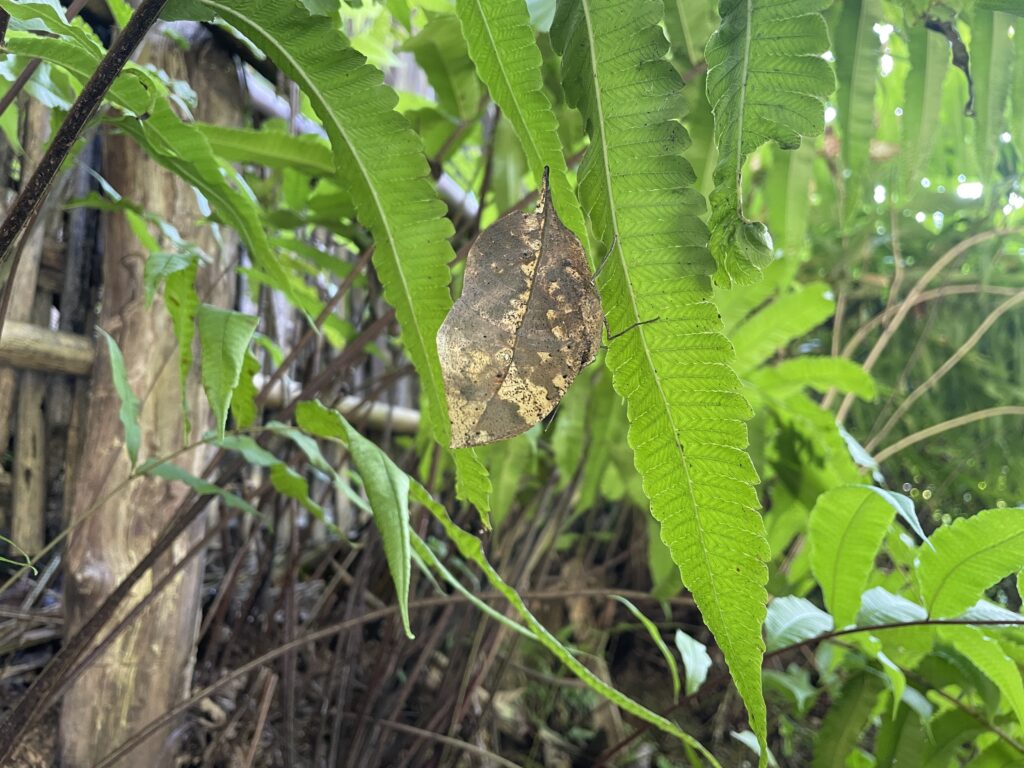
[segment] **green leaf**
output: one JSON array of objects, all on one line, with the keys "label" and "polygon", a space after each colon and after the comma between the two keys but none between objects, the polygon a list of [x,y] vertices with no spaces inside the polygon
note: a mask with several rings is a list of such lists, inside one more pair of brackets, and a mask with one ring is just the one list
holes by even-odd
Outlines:
[{"label": "green leaf", "polygon": [[805,641],[831,631],[834,627],[834,619],[807,599],[794,596],[785,596],[773,599],[768,606],[765,628],[768,650],[773,651]]},{"label": "green leaf", "polygon": [[536,184],[540,184],[545,166],[551,168],[550,180],[553,202],[564,224],[587,243],[587,232],[579,203],[568,180],[567,167],[557,132],[558,125],[549,100],[543,89],[542,61],[524,0],[457,0],[456,9],[470,55],[491,96],[513,127],[526,156]]},{"label": "green leaf", "polygon": [[123,356],[117,342],[104,329],[98,328],[100,333],[106,341],[111,367],[111,372],[114,385],[121,402],[119,417],[124,427],[125,435],[125,445],[132,467],[136,466],[141,439],[141,432],[139,424],[140,402],[134,393],[128,380]]},{"label": "green leaf", "polygon": [[197,314],[201,354],[201,370],[203,386],[215,417],[217,437],[224,437],[228,409],[233,393],[239,382],[246,352],[258,322],[256,317],[232,311],[219,309],[205,304],[200,306]]},{"label": "green leaf", "polygon": [[261,369],[260,361],[247,349],[238,384],[232,392],[230,410],[234,418],[235,424],[238,429],[245,429],[252,426],[256,423],[257,412],[256,399],[259,391],[255,384],[254,377]]},{"label": "green leaf", "polygon": [[184,483],[195,492],[201,495],[215,495],[228,507],[259,517],[259,512],[248,502],[239,496],[203,479],[197,477],[186,470],[164,459],[152,459],[145,462],[138,467],[138,474],[157,477],[172,481],[179,481]]},{"label": "green leaf", "polygon": [[409,499],[410,479],[407,474],[397,467],[379,447],[364,437],[339,415],[345,431],[350,454],[354,464],[361,477],[373,512],[375,524],[380,532],[386,559],[395,587],[402,623],[407,637],[412,638],[408,610],[411,547],[409,525]]},{"label": "green leaf", "polygon": [[712,661],[705,645],[678,628],[675,634],[675,644],[683,662],[685,674],[685,694],[689,696],[695,694],[707,679],[707,674],[712,665]]},{"label": "green leaf", "polygon": [[858,614],[857,621],[857,626],[872,626],[886,624],[924,621],[927,617],[927,613],[923,607],[903,597],[893,594],[881,587],[875,587],[866,591],[861,597],[861,608]]},{"label": "green leaf", "polygon": [[[341,32],[310,16],[293,0],[269,3],[260,0],[202,1],[254,42],[307,94],[331,141],[339,176],[348,185],[360,218],[374,235],[374,264],[383,285],[385,299],[395,308],[406,350],[419,375],[425,398],[427,419],[436,440],[446,447],[450,442],[450,430],[436,345],[436,334],[451,304],[448,264],[455,256],[448,242],[453,230],[443,204],[429,182],[429,170],[420,139],[394,109],[398,96],[383,83],[382,72],[368,65]],[[489,484],[484,469],[471,451],[457,451],[454,456],[458,474],[457,487],[485,515],[488,505]]]},{"label": "green leaf", "polygon": [[413,482],[410,493],[413,500],[425,506],[442,526],[464,559],[476,565],[483,573],[488,583],[505,597],[533,634],[535,639],[550,652],[578,678],[594,691],[623,710],[673,736],[700,753],[713,766],[720,768],[720,764],[701,744],[670,720],[644,707],[595,675],[552,635],[529,610],[523,600],[515,590],[505,582],[485,557],[480,540],[460,528],[452,521],[445,508],[436,502],[420,484]]},{"label": "green leaf", "polygon": [[275,169],[291,169],[315,177],[329,177],[335,175],[335,165],[329,142],[318,136],[309,134],[295,135],[275,130],[255,130],[199,123],[195,123],[195,127],[205,138],[216,155],[230,162],[253,164]]},{"label": "green leaf", "polygon": [[876,393],[874,378],[858,364],[845,358],[818,356],[802,356],[781,361],[774,366],[761,368],[749,374],[749,380],[760,388],[810,387],[822,392],[834,388],[842,392],[850,392],[865,400],[873,400]]},{"label": "green leaf", "polygon": [[611,376],[606,372],[596,373],[588,404],[589,417],[586,424],[586,434],[583,447],[585,454],[583,463],[579,470],[580,475],[577,508],[581,510],[591,509],[600,499],[602,482],[608,472],[614,446],[622,444],[627,435],[627,420],[621,397],[614,390]]},{"label": "green leaf", "polygon": [[163,297],[165,306],[171,317],[172,325],[177,343],[179,363],[179,384],[185,434],[191,434],[191,427],[187,384],[193,361],[193,339],[195,335],[196,318],[201,304],[195,286],[195,281],[198,274],[198,261],[194,258],[188,266],[167,274]]},{"label": "green leaf", "polygon": [[976,0],[976,7],[981,10],[999,11],[1020,16],[1024,16],[1024,8],[1018,2],[1018,0]]},{"label": "green leaf", "polygon": [[111,15],[114,19],[116,25],[123,29],[132,15],[132,9],[125,0],[106,0],[105,4],[110,11]]},{"label": "green leaf", "polygon": [[941,124],[943,85],[948,70],[950,57],[949,44],[941,35],[929,31],[921,25],[913,25],[907,29],[910,69],[905,82],[900,153],[900,171],[903,188],[908,196],[915,194],[920,177],[927,169]]},{"label": "green leaf", "polygon": [[795,149],[801,144],[801,136],[818,136],[824,129],[824,101],[835,89],[835,78],[827,62],[820,56],[829,48],[827,29],[820,13],[832,0],[719,0],[721,24],[708,43],[706,57],[708,65],[707,92],[715,117],[715,131],[720,157],[714,174],[715,188],[711,195],[711,250],[719,267],[714,278],[721,285],[753,282],[772,259],[770,237],[763,224],[746,220],[742,214],[741,172],[747,156],[768,140],[775,141],[782,149]]},{"label": "green leaf", "polygon": [[533,475],[532,466],[536,451],[535,438],[531,443],[531,436],[521,435],[513,439],[485,447],[483,452],[492,482],[491,505],[491,517],[493,526],[500,526],[511,509],[518,495],[525,485],[525,480]]},{"label": "green leaf", "polygon": [[928,615],[934,618],[954,616],[976,603],[986,589],[1007,575],[1024,568],[1024,510],[1008,508],[982,511],[971,517],[957,519],[951,525],[939,527],[930,538],[932,548],[922,548],[917,574]]},{"label": "green leaf", "polygon": [[661,535],[723,653],[749,713],[751,727],[764,744],[766,729],[760,670],[764,647],[760,629],[765,613],[768,550],[754,486],[758,478],[746,453],[748,406],[739,391],[739,382],[728,366],[732,352],[712,303],[706,229],[699,218],[704,201],[693,188],[693,171],[680,154],[689,140],[679,120],[684,112],[679,77],[664,58],[668,45],[660,28],[662,3],[577,0],[560,4],[550,35],[561,57],[566,98],[584,117],[591,142],[579,169],[580,197],[597,241],[612,246],[600,282],[603,307],[612,331],[633,328],[611,340],[606,359],[616,391],[626,399],[630,446],[655,518],[661,523]]},{"label": "green leaf", "polygon": [[941,626],[938,633],[949,642],[989,679],[997,686],[1003,698],[1013,711],[1019,723],[1024,725],[1024,685],[1020,670],[1014,660],[1007,656],[997,640],[985,633],[981,628],[966,626]]},{"label": "green leaf", "polygon": [[465,120],[471,119],[479,112],[481,104],[481,89],[457,21],[453,16],[441,15],[429,19],[424,27],[403,45],[403,49],[412,52],[434,90],[438,103],[445,112]]},{"label": "green leaf", "polygon": [[971,68],[975,84],[975,144],[981,180],[992,179],[1001,135],[1006,129],[1006,112],[1011,83],[1012,67],[1007,65],[1013,58],[1009,29],[1013,19],[1005,13],[977,10],[971,28]]},{"label": "green leaf", "polygon": [[170,275],[186,270],[196,262],[197,254],[185,252],[152,252],[145,261],[143,282],[145,294],[145,300],[147,308],[151,306],[158,288]]},{"label": "green leaf", "polygon": [[272,485],[280,493],[299,502],[306,509],[318,518],[322,519],[326,517],[323,509],[310,497],[308,480],[283,462],[278,461],[271,465],[269,474]]},{"label": "green leaf", "polygon": [[928,734],[920,717],[911,707],[897,702],[898,706],[895,717],[888,721],[883,722],[879,729],[875,744],[875,753],[878,759],[877,768],[895,768],[912,765],[920,761],[922,756],[927,752],[929,744]]},{"label": "green leaf", "polygon": [[751,316],[730,335],[736,350],[735,370],[739,375],[744,376],[791,342],[803,336],[831,317],[834,311],[834,299],[829,285],[817,282],[801,286],[797,285],[790,291],[778,297],[764,308]]},{"label": "green leaf", "polygon": [[858,674],[846,682],[839,696],[834,702],[825,717],[815,739],[812,768],[836,768],[846,765],[846,757],[854,752],[860,736],[880,694],[884,688],[884,683],[878,675],[866,671]]},{"label": "green leaf", "polygon": [[168,21],[188,20],[197,21],[214,21],[214,15],[198,0],[169,0],[161,13],[161,19]]},{"label": "green leaf", "polygon": [[[171,107],[166,97],[167,89],[156,75],[145,69],[129,63],[108,91],[108,99],[121,108],[125,114],[108,119],[134,138],[154,160],[200,190],[226,222],[237,230],[248,248],[257,269],[265,275],[268,283],[281,290],[297,306],[301,305],[300,297],[292,289],[293,285],[270,246],[262,225],[260,209],[243,179],[230,167],[218,162],[206,140],[193,124],[183,122]],[[13,52],[54,62],[84,81],[90,77],[100,61],[102,50],[98,43],[92,44],[89,37],[48,38],[34,35],[22,36],[8,35],[7,46]]]},{"label": "green leaf", "polygon": [[630,612],[643,626],[665,660],[670,672],[673,689],[673,700],[678,702],[681,688],[678,666],[673,655],[664,641],[656,624],[645,615],[629,600],[619,595],[611,596],[626,607]]},{"label": "green leaf", "polygon": [[664,0],[665,10],[665,28],[672,47],[673,56],[688,68],[694,68],[702,62],[704,57],[704,49],[708,40],[718,23],[717,15],[713,4],[708,2],[693,2],[686,0]]},{"label": "green leaf", "polygon": [[825,605],[841,627],[853,622],[860,606],[860,600],[882,542],[898,509],[898,504],[887,491],[871,486],[859,485],[835,488],[821,495],[811,512],[808,535],[811,552],[811,568],[820,586]]},{"label": "green leaf", "polygon": [[834,38],[834,49],[838,85],[836,102],[843,162],[851,174],[847,182],[847,209],[851,210],[861,202],[864,183],[863,174],[868,164],[870,142],[875,133],[875,94],[880,54],[880,40],[872,28],[882,17],[881,0],[844,0]]},{"label": "green leaf", "polygon": [[764,184],[765,207],[776,250],[783,260],[789,260],[790,264],[807,256],[811,242],[808,236],[808,218],[813,208],[807,204],[812,194],[811,185],[817,153],[812,143],[804,142],[797,150],[781,150],[773,147],[772,156],[773,162]]}]

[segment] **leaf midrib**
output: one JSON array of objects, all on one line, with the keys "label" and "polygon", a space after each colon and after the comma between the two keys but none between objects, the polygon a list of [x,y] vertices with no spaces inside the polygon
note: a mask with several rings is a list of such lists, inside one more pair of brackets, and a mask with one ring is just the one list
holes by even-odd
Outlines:
[{"label": "leaf midrib", "polygon": [[[499,71],[512,100],[515,104],[516,110],[524,127],[528,125],[524,115],[523,109],[516,95],[516,91],[507,73],[500,53],[503,49],[496,41],[492,33],[488,18],[482,4],[482,0],[466,0],[466,2],[473,2],[479,11],[479,16],[489,40]],[[519,136],[520,141],[528,140],[530,146],[539,162],[544,162],[543,158],[535,142],[531,131],[525,130],[526,136]]]},{"label": "leaf midrib", "polygon": [[[672,440],[678,454],[684,477],[685,485],[697,523],[696,528],[700,551],[714,598],[707,606],[706,613],[716,613],[718,627],[716,634],[720,632],[723,636],[722,647],[732,646],[728,623],[723,620],[719,607],[719,592],[709,558],[699,509],[693,491],[693,483],[683,448],[678,439],[676,427],[666,396],[652,359],[643,325],[639,325],[633,331],[639,335],[645,359],[665,414],[672,427]],[[582,0],[581,5],[588,35],[591,69],[595,87],[595,103],[598,119],[595,124],[601,138],[599,145],[602,153],[604,177],[608,194],[610,215],[618,257],[635,323],[640,321],[638,304],[623,251],[609,163],[608,146],[604,129],[604,115],[603,98],[597,69],[596,52],[596,40],[591,19],[590,0]]]},{"label": "leaf midrib", "polygon": [[741,62],[742,82],[739,91],[737,110],[737,124],[734,168],[736,180],[734,186],[737,210],[742,211],[742,199],[741,181],[738,175],[743,164],[743,138],[745,118],[745,100],[750,70],[750,49],[752,33],[752,17],[753,13],[752,0],[744,0],[745,5],[746,21],[744,32],[743,49]]},{"label": "leaf midrib", "polygon": [[953,573],[960,569],[965,563],[974,561],[978,556],[1003,546],[1019,538],[1024,537],[1024,531],[1019,531],[1014,534],[1006,538],[979,549],[973,550],[967,557],[962,557],[948,569],[938,583],[932,597],[928,602],[927,610],[930,617],[932,616],[933,607],[941,595],[947,581],[949,580]]},{"label": "leaf midrib", "polygon": [[[403,294],[409,307],[413,305],[412,295],[402,261],[397,255],[396,241],[389,220],[367,167],[343,125],[334,118],[333,110],[328,108],[323,111],[332,117],[331,121],[348,146],[363,178],[376,208],[381,225],[385,230],[387,241],[395,254],[394,263],[401,282]],[[278,44],[275,38],[263,28],[240,14],[232,7],[216,0],[200,0],[204,4],[216,10],[225,18],[236,19],[231,23],[240,28],[247,26],[260,30],[265,40],[284,58],[288,61],[297,73],[303,74],[304,85],[311,100],[314,96],[327,108],[329,103],[310,78],[304,76],[305,70],[290,53],[287,49]],[[421,324],[415,312],[410,311],[410,318],[418,344],[425,353],[426,370],[420,372],[421,377],[426,375],[430,380],[429,392],[436,416],[434,420],[443,432],[447,431],[447,421],[444,417],[444,404],[437,401],[438,384]]]}]

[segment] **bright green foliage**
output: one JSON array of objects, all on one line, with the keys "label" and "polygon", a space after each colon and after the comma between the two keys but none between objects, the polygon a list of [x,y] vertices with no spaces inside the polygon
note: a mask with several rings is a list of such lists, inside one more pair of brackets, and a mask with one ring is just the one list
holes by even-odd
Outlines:
[{"label": "bright green foliage", "polygon": [[1020,724],[1024,725],[1024,685],[1017,663],[1007,656],[997,640],[987,634],[982,628],[966,626],[943,626],[939,634],[972,662],[983,674],[997,686]]},{"label": "bright green foliage", "polygon": [[941,123],[940,119],[942,107],[943,85],[949,66],[949,44],[943,38],[921,26],[913,26],[907,32],[910,57],[910,71],[906,79],[902,126],[903,138],[900,160],[900,171],[903,189],[908,193],[912,193],[922,171],[927,168]]},{"label": "bright green foliage", "polygon": [[759,387],[777,390],[784,387],[811,387],[820,391],[826,391],[830,388],[852,393],[863,399],[869,400],[874,398],[876,389],[874,380],[862,367],[844,358],[817,356],[804,356],[786,359],[770,367],[763,367],[749,374],[748,379]]},{"label": "bright green foliage", "polygon": [[734,366],[737,373],[743,376],[762,363],[791,341],[802,336],[832,315],[834,308],[834,302],[829,287],[823,283],[811,283],[805,286],[796,286],[791,292],[780,295],[773,302],[749,319],[729,335],[737,350]]},{"label": "bright green foliage", "polygon": [[111,368],[112,377],[115,389],[121,401],[119,416],[124,427],[125,437],[125,446],[133,468],[137,463],[141,437],[139,418],[141,405],[128,380],[123,355],[116,341],[104,329],[98,329],[106,342]]},{"label": "bright green foliage", "polygon": [[259,360],[251,351],[247,350],[245,356],[238,384],[232,393],[230,408],[236,426],[240,429],[245,429],[255,425],[258,410],[255,401],[259,393],[255,383],[254,377],[260,370],[261,366]]},{"label": "bright green foliage", "polygon": [[689,0],[664,0],[665,10],[665,26],[675,57],[690,68],[697,67],[702,60],[704,43],[715,29],[718,21],[714,3],[702,3]]},{"label": "bright green foliage", "polygon": [[298,404],[296,411],[296,423],[303,429],[313,434],[344,441],[362,480],[374,517],[374,521],[380,533],[384,551],[394,584],[404,629],[408,637],[413,637],[409,623],[408,602],[411,568],[410,564],[411,550],[409,516],[409,500],[410,478],[377,446],[354,429],[340,413],[326,408],[317,401],[306,401]]},{"label": "bright green foliage", "polygon": [[217,485],[196,476],[174,463],[161,458],[154,458],[141,463],[137,469],[137,475],[158,477],[171,481],[182,482],[193,491],[199,495],[216,496],[226,507],[234,509],[259,517],[259,512],[247,501],[241,497]]},{"label": "bright green foliage", "polygon": [[345,422],[349,451],[362,480],[374,515],[374,520],[381,534],[385,554],[395,587],[404,629],[408,637],[412,637],[408,613],[408,598],[410,575],[409,477],[403,472],[374,444]]},{"label": "bright green foliage", "polygon": [[764,224],[744,219],[740,177],[747,155],[768,141],[774,141],[785,150],[798,148],[802,136],[815,136],[823,131],[824,100],[835,89],[835,79],[829,66],[821,57],[828,47],[827,29],[820,13],[832,0],[797,0],[781,3],[771,0],[720,0],[718,9],[723,21],[708,43],[706,57],[708,66],[707,91],[714,112],[719,161],[714,174],[715,188],[711,195],[710,246],[718,266],[715,278],[720,285],[753,283],[772,259],[770,238]]},{"label": "bright green foliage", "polygon": [[286,168],[300,171],[315,176],[332,176],[335,171],[334,160],[329,143],[318,135],[294,135],[277,131],[247,129],[197,123],[196,127],[203,135],[216,155],[230,162],[252,163],[276,169]]},{"label": "bright green foliage", "polygon": [[438,16],[429,20],[423,28],[405,44],[405,48],[413,53],[417,61],[427,74],[430,83],[436,94],[439,105],[446,111],[463,119],[470,119],[479,111],[481,103],[481,88],[474,72],[473,64],[467,53],[466,44],[460,32],[458,21],[450,16]]},{"label": "bright green foliage", "polygon": [[845,684],[838,699],[832,706],[822,724],[816,743],[812,768],[834,768],[845,765],[848,756],[852,753],[884,686],[883,678],[871,672],[864,672],[855,676]]},{"label": "bright green foliage", "polygon": [[767,545],[753,487],[758,478],[745,452],[747,438],[744,420],[751,414],[728,363],[732,355],[710,296],[707,230],[697,216],[704,201],[692,190],[693,172],[680,154],[687,141],[685,129],[676,120],[681,115],[680,82],[674,70],[662,58],[668,45],[658,24],[662,9],[659,2],[582,0],[560,4],[552,32],[553,43],[563,57],[563,80],[568,99],[583,114],[592,143],[580,167],[580,197],[597,240],[613,247],[600,281],[602,301],[612,331],[656,318],[611,340],[606,359],[616,390],[626,399],[630,428],[628,438],[655,518],[661,523],[661,536],[723,651],[749,713],[752,729],[765,742],[765,711],[761,691],[760,664],[764,646],[759,629],[764,617]]},{"label": "bright green foliage", "polygon": [[880,48],[879,39],[872,27],[881,20],[882,0],[844,0],[834,38],[834,48],[838,86],[836,98],[843,162],[852,175],[848,181],[847,202],[851,206],[859,202],[861,188],[864,182],[862,175],[868,163],[870,141],[875,131],[875,113],[874,106]]},{"label": "bright green foliage", "polygon": [[296,500],[308,511],[313,514],[319,519],[324,519],[324,510],[311,498],[309,491],[309,484],[306,477],[282,462],[277,462],[270,467],[269,477],[275,490],[287,497]]},{"label": "bright green foliage", "polygon": [[999,136],[1006,128],[1006,111],[1013,69],[1009,64],[1012,60],[1012,42],[1008,34],[1013,18],[1004,13],[988,11],[976,11],[972,25],[971,56],[971,66],[975,84],[975,148],[981,178],[991,178],[1000,141]]},{"label": "bright green foliage", "polygon": [[208,305],[203,305],[198,308],[197,316],[201,354],[201,366],[203,386],[213,412],[218,436],[224,436],[228,410],[234,390],[238,386],[247,349],[258,322],[257,318],[241,313],[219,309]]},{"label": "bright green foliage", "polygon": [[479,75],[486,84],[493,99],[513,126],[538,187],[545,165],[551,168],[550,180],[553,202],[563,222],[586,243],[587,233],[578,202],[566,175],[566,164],[557,133],[557,124],[548,98],[542,90],[541,59],[523,0],[458,0],[456,7],[471,57],[476,64]]},{"label": "bright green foliage", "polygon": [[[429,171],[420,139],[394,110],[398,98],[383,82],[382,75],[348,44],[342,34],[310,16],[292,0],[276,3],[245,0],[229,3],[202,1],[260,45],[286,74],[303,88],[331,139],[339,174],[349,185],[361,219],[374,234],[374,262],[388,301],[395,309],[408,353],[420,376],[429,423],[436,439],[443,445],[449,444],[449,424],[436,347],[436,333],[451,303],[447,263],[455,257],[447,238],[453,233],[450,221],[444,217],[445,207],[428,181]],[[454,451],[461,491],[485,514],[490,487],[485,473],[471,451]]]},{"label": "bright green foliage", "polygon": [[802,642],[830,631],[834,628],[834,621],[831,616],[806,599],[792,596],[774,598],[769,605],[765,625],[768,649],[772,651]]},{"label": "bright green foliage", "polygon": [[1024,567],[1024,511],[1017,509],[994,509],[981,512],[973,517],[958,519],[951,525],[940,528],[931,537],[932,548],[922,547],[918,572],[922,597],[931,617],[955,616],[976,602],[981,592],[1002,578]]},{"label": "bright green foliage", "polygon": [[808,535],[812,550],[811,563],[813,572],[821,587],[823,600],[840,627],[853,621],[860,606],[860,595],[864,588],[885,534],[897,512],[897,505],[890,499],[887,491],[870,486],[847,486],[833,489],[820,496],[811,514]]}]

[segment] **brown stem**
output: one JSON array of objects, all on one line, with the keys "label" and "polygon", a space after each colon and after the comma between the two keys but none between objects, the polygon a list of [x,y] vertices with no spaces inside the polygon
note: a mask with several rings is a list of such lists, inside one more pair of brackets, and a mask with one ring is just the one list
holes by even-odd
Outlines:
[{"label": "brown stem", "polygon": [[[156,21],[167,0],[144,0],[110,48],[84,87],[54,136],[49,147],[34,172],[17,197],[0,226],[0,271],[14,253],[13,245],[34,218],[61,166],[110,87],[150,28]],[[13,284],[17,264],[12,262],[7,284],[8,288]],[[0,333],[2,333],[6,304],[0,311]]]},{"label": "brown stem", "polygon": [[[869,372],[916,302],[918,297],[936,275],[953,261],[974,246],[992,239],[1021,233],[1021,228],[1000,230],[991,230],[975,234],[959,242],[938,258],[934,264],[921,276],[902,301],[896,305],[897,311],[891,322],[887,325],[869,353],[863,365],[864,370]],[[847,395],[841,403],[836,419],[842,425],[845,420],[853,403],[854,395]]]}]

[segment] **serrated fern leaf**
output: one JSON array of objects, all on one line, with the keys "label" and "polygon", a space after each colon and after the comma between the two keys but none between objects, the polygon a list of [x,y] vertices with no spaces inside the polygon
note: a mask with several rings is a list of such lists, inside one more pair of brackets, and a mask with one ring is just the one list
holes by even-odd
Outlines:
[{"label": "serrated fern leaf", "polygon": [[839,87],[837,95],[838,119],[840,125],[842,155],[846,168],[851,172],[852,188],[846,197],[851,208],[861,203],[858,186],[862,185],[862,174],[868,162],[870,141],[874,135],[875,112],[874,106],[878,64],[881,53],[879,37],[872,28],[882,17],[881,0],[852,0],[843,3],[835,36],[835,53]]},{"label": "serrated fern leaf", "polygon": [[820,495],[811,513],[808,534],[811,551],[811,568],[820,585],[824,602],[840,628],[854,621],[860,607],[861,595],[865,587],[883,539],[893,520],[897,510],[896,503],[885,490],[869,486],[853,485],[834,488]]},{"label": "serrated fern leaf", "polygon": [[737,328],[729,334],[737,352],[734,368],[740,376],[744,376],[784,347],[813,330],[833,315],[835,306],[830,287],[827,283],[811,283],[804,286],[795,285],[792,291],[780,295],[762,309],[751,315]]},{"label": "serrated fern leaf", "polygon": [[626,398],[630,445],[661,534],[721,649],[748,709],[752,728],[763,744],[766,729],[760,665],[764,650],[761,628],[765,613],[768,550],[754,486],[758,478],[745,451],[750,410],[728,365],[733,353],[710,298],[712,262],[707,251],[707,229],[699,218],[704,200],[693,188],[693,171],[681,155],[689,138],[678,120],[684,112],[680,78],[664,58],[668,45],[659,26],[663,4],[654,0],[570,0],[559,5],[551,37],[561,55],[566,96],[582,113],[592,142],[580,167],[580,197],[596,238],[612,248],[601,276],[602,301],[612,333],[625,331],[611,340],[606,359],[617,393]]},{"label": "serrated fern leaf", "polygon": [[930,539],[932,547],[922,547],[918,574],[922,597],[930,617],[945,617],[954,616],[975,603],[986,589],[1007,575],[1024,568],[1024,509],[1007,508],[984,510],[969,518],[960,518],[951,525],[938,528]]},{"label": "serrated fern leaf", "polygon": [[[445,207],[429,181],[429,170],[419,137],[394,109],[398,96],[383,83],[382,72],[367,64],[364,56],[353,49],[341,32],[311,16],[294,0],[201,0],[204,4],[256,43],[305,92],[330,137],[340,177],[348,183],[360,217],[374,235],[374,264],[382,283],[386,300],[395,308],[408,354],[420,377],[433,436],[444,445],[449,445],[449,427],[435,338],[450,305],[448,262],[455,257],[448,240],[453,229],[445,214]],[[471,452],[455,451],[460,490],[482,511],[486,511],[489,486],[485,473]]]},{"label": "serrated fern leaf", "polygon": [[565,225],[586,242],[586,229],[580,208],[566,174],[567,167],[557,133],[557,122],[548,99],[543,90],[541,54],[535,42],[525,0],[457,0],[456,9],[471,58],[494,100],[511,123],[525,153],[535,179],[539,185],[545,165],[552,170],[550,178],[553,201]]},{"label": "serrated fern leaf", "polygon": [[711,195],[711,251],[717,262],[716,282],[722,285],[753,282],[772,259],[769,234],[763,224],[745,219],[742,212],[741,173],[747,156],[767,141],[774,141],[785,150],[798,148],[802,136],[820,135],[824,126],[824,100],[835,89],[835,78],[827,62],[820,57],[828,48],[827,27],[819,12],[830,5],[831,0],[719,0],[721,24],[707,45],[707,93],[715,116],[715,132],[720,158],[714,173],[715,188]]}]

